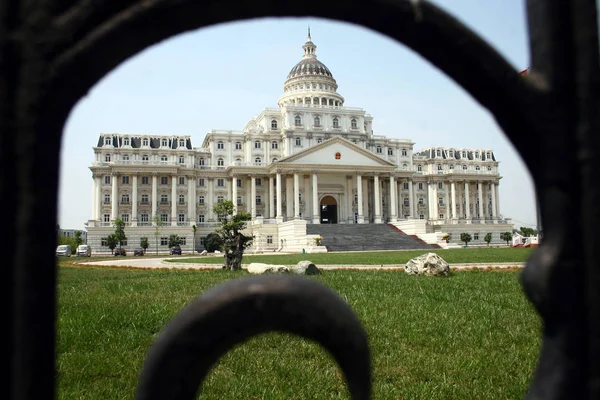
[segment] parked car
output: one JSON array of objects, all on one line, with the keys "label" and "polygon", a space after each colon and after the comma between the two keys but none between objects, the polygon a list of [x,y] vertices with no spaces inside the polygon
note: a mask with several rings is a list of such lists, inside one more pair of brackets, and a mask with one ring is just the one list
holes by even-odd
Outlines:
[{"label": "parked car", "polygon": [[79,256],[91,257],[91,247],[87,245],[82,245],[84,244],[80,245],[79,245],[76,251],[76,255]]},{"label": "parked car", "polygon": [[133,250],[133,256],[143,256],[145,252],[143,248],[139,247]]},{"label": "parked car", "polygon": [[181,255],[182,253],[181,247],[179,246],[172,246],[170,250],[170,255]]},{"label": "parked car", "polygon": [[56,250],[56,256],[63,256],[70,257],[71,255],[71,246],[69,245],[59,245]]},{"label": "parked car", "polygon": [[121,255],[122,256],[126,256],[126,252],[124,248],[123,250],[122,248],[120,249],[115,249],[114,251],[114,255],[117,256]]}]

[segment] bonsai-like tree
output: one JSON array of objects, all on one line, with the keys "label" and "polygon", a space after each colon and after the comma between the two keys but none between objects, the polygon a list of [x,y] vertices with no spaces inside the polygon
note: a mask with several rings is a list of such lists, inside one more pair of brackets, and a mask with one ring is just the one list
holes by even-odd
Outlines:
[{"label": "bonsai-like tree", "polygon": [[507,242],[507,246],[509,246],[509,243],[512,239],[512,233],[510,232],[504,232],[502,235],[502,239]]},{"label": "bonsai-like tree", "polygon": [[220,250],[222,247],[223,242],[219,234],[213,232],[207,235],[204,242],[204,245],[207,252],[213,252],[216,250]]},{"label": "bonsai-like tree", "polygon": [[168,243],[169,247],[179,246],[181,242],[181,238],[176,234],[172,234],[169,236]]},{"label": "bonsai-like tree", "polygon": [[196,237],[197,227],[194,223],[194,225],[192,225],[193,236],[193,240],[192,253],[193,253],[197,250],[196,243]]},{"label": "bonsai-like tree", "polygon": [[221,238],[223,243],[221,247],[225,257],[224,264],[224,269],[237,270],[241,269],[241,263],[244,249],[251,245],[253,237],[244,235],[240,232],[245,228],[245,222],[251,220],[251,214],[241,211],[234,213],[234,205],[232,201],[224,201],[217,204],[212,208],[215,215],[221,216],[220,220],[221,226],[215,231]]},{"label": "bonsai-like tree", "polygon": [[126,223],[119,218],[117,218],[114,223],[115,229],[116,227],[115,232],[114,234],[117,239],[119,247],[119,251],[120,250],[122,245],[127,239],[127,237],[124,230],[125,224]]},{"label": "bonsai-like tree", "polygon": [[149,246],[149,241],[147,237],[142,237],[140,240],[140,247],[144,249],[144,254]]},{"label": "bonsai-like tree", "polygon": [[460,240],[465,243],[465,247],[468,246],[468,241],[469,243],[472,239],[471,235],[468,233],[461,233]]},{"label": "bonsai-like tree", "polygon": [[487,243],[488,247],[492,239],[492,235],[491,233],[487,233],[484,238],[484,241]]},{"label": "bonsai-like tree", "polygon": [[118,237],[114,233],[107,236],[107,245],[111,251],[111,254],[114,254],[114,250],[117,246],[119,242]]}]

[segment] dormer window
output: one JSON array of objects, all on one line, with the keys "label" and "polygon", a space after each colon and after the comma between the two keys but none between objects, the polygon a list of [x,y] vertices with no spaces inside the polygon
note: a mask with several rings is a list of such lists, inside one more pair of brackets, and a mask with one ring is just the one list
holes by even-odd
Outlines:
[{"label": "dormer window", "polygon": [[168,146],[168,142],[167,139],[162,139],[161,144],[162,147],[166,147]]},{"label": "dormer window", "polygon": [[449,151],[449,156],[452,157],[454,157],[454,151],[452,150]]},{"label": "dormer window", "polygon": [[185,162],[185,157],[183,156],[179,156],[179,164],[184,164]]},{"label": "dormer window", "polygon": [[111,156],[110,154],[106,154],[105,157],[105,162],[111,162]]},{"label": "dormer window", "polygon": [[236,142],[235,145],[235,149],[238,150],[242,150],[242,143],[240,142]]},{"label": "dormer window", "polygon": [[475,158],[479,159],[479,152],[476,152],[475,154]]},{"label": "dormer window", "polygon": [[300,146],[302,145],[302,141],[300,137],[296,137],[295,140],[295,144],[296,146]]},{"label": "dormer window", "polygon": [[105,146],[110,146],[112,143],[112,141],[110,137],[105,137],[104,142]]},{"label": "dormer window", "polygon": [[316,127],[320,127],[321,125],[320,117],[316,116],[315,118],[314,116],[314,126]]},{"label": "dormer window", "polygon": [[437,157],[441,157],[441,150],[436,150],[436,155]]},{"label": "dormer window", "polygon": [[357,121],[356,119],[352,119],[351,122],[351,129],[357,129]]},{"label": "dormer window", "polygon": [[218,141],[220,142],[217,142],[217,149],[224,149],[224,143],[222,141]]},{"label": "dormer window", "polygon": [[462,151],[462,158],[466,158],[467,157],[466,152],[467,151]]},{"label": "dormer window", "polygon": [[277,121],[276,120],[272,120],[271,123],[271,128],[272,130],[276,130],[278,127]]},{"label": "dormer window", "polygon": [[149,140],[148,138],[144,138],[142,142],[143,144],[143,146],[149,146]]},{"label": "dormer window", "polygon": [[276,141],[272,141],[271,144],[271,148],[274,149],[278,149],[278,142]]},{"label": "dormer window", "polygon": [[257,141],[254,142],[254,148],[256,149],[260,149],[261,147],[261,142],[257,140]]},{"label": "dormer window", "polygon": [[123,141],[123,145],[125,146],[129,146],[130,144],[130,139],[128,138],[124,138]]},{"label": "dormer window", "polygon": [[491,159],[491,153],[488,152],[486,155],[486,159],[489,159],[487,160]]},{"label": "dormer window", "polygon": [[185,140],[181,139],[179,141],[179,147],[185,147]]},{"label": "dormer window", "polygon": [[301,126],[302,124],[301,118],[298,114],[296,117],[295,115],[295,126]]}]

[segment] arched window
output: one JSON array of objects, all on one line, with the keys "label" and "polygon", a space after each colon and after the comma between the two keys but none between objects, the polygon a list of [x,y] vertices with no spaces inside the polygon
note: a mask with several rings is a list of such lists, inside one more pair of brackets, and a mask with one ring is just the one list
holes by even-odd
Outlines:
[{"label": "arched window", "polygon": [[295,118],[295,126],[301,126],[302,123],[301,118],[299,115],[296,115]]},{"label": "arched window", "polygon": [[356,119],[352,119],[351,122],[351,129],[357,129],[357,123]]},{"label": "arched window", "polygon": [[300,137],[296,137],[295,141],[295,145],[297,146],[301,146],[302,145],[302,141]]},{"label": "arched window", "polygon": [[224,143],[222,141],[218,141],[217,144],[217,149],[224,149]]},{"label": "arched window", "polygon": [[142,155],[142,161],[147,161],[149,160],[149,156],[147,155]]},{"label": "arched window", "polygon": [[105,157],[105,162],[111,162],[111,156],[110,154],[106,154]]},{"label": "arched window", "polygon": [[254,160],[255,164],[260,164],[262,161],[263,160],[259,157],[256,157]]},{"label": "arched window", "polygon": [[167,162],[168,159],[166,155],[161,155],[161,162]]},{"label": "arched window", "polygon": [[463,170],[467,170],[467,165],[463,165]]},{"label": "arched window", "polygon": [[318,144],[323,142],[323,140],[320,136],[318,139],[317,137],[317,142]]},{"label": "arched window", "polygon": [[339,128],[339,119],[336,117],[334,117],[333,120],[333,128]]},{"label": "arched window", "polygon": [[236,162],[237,165],[240,165],[242,161],[241,158],[236,158],[235,162]]},{"label": "arched window", "polygon": [[182,154],[180,157],[179,155],[179,162],[180,164],[184,164],[185,162],[185,158]]},{"label": "arched window", "polygon": [[223,166],[224,164],[224,159],[222,158],[218,158],[217,163],[218,166]]},{"label": "arched window", "polygon": [[320,122],[320,117],[316,116],[314,118],[314,126],[316,127],[320,127],[321,123]]},{"label": "arched window", "polygon": [[275,156],[273,159],[272,157],[272,161],[273,163],[277,161],[278,160]]},{"label": "arched window", "polygon": [[105,137],[104,142],[105,146],[113,144],[112,143],[112,141],[110,137]]},{"label": "arched window", "polygon": [[405,162],[402,166],[403,169],[406,170],[408,166]]},{"label": "arched window", "polygon": [[476,166],[475,168],[477,172],[478,171],[480,170],[480,166]]},{"label": "arched window", "polygon": [[168,142],[167,139],[162,139],[161,144],[161,146],[166,147],[168,146]]},{"label": "arched window", "polygon": [[271,123],[271,129],[273,130],[277,129],[277,122],[276,120],[272,120]]}]

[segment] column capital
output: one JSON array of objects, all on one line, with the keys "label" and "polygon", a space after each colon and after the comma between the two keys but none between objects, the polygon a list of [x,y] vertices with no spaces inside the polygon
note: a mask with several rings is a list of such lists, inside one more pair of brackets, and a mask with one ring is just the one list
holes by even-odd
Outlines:
[{"label": "column capital", "polygon": [[187,174],[185,175],[188,180],[194,180],[195,178],[195,176],[191,174]]},{"label": "column capital", "polygon": [[351,179],[354,177],[351,175],[346,175],[346,179]]},{"label": "column capital", "polygon": [[318,175],[319,171],[317,170],[313,170],[312,169],[311,174],[316,175]]},{"label": "column capital", "polygon": [[282,169],[277,169],[276,172],[276,174],[282,174]]},{"label": "column capital", "polygon": [[160,172],[153,172],[150,174],[154,177],[161,175],[158,173]]}]

